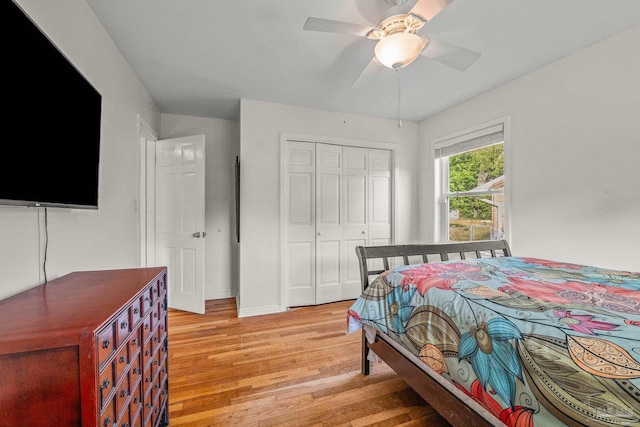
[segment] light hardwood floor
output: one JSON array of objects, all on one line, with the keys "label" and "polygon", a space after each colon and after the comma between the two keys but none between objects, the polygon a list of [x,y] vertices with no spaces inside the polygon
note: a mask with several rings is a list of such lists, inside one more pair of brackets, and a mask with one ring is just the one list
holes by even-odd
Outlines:
[{"label": "light hardwood floor", "polygon": [[168,321],[169,341],[169,406],[170,426],[289,426],[293,427],[316,426],[418,426],[449,427],[448,423],[427,404],[383,363],[373,363],[370,376],[363,376],[360,371],[360,333],[347,334],[347,311],[352,301],[291,309],[284,313],[237,319],[235,299],[207,300],[205,315],[198,315],[170,309]]}]

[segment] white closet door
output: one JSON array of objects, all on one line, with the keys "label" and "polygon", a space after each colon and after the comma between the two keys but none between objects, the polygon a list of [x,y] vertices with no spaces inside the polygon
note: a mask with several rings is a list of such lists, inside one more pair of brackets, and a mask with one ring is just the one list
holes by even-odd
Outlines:
[{"label": "white closet door", "polygon": [[359,264],[355,250],[356,246],[366,246],[368,242],[368,156],[369,150],[365,148],[343,147],[344,160],[343,177],[344,182],[343,191],[344,216],[343,239],[344,256],[342,261],[343,267],[343,278],[342,299],[350,299],[357,298],[361,292]]},{"label": "white closet door", "polygon": [[[369,245],[374,246],[389,245],[391,242],[391,152],[386,150],[369,149],[369,203],[368,208],[369,230]],[[377,260],[370,265],[370,269],[382,269],[384,268],[381,260]],[[395,260],[390,260],[390,266],[392,269],[395,265]]]},{"label": "white closet door", "polygon": [[369,245],[373,246],[388,245],[391,243],[391,152],[387,150],[373,149],[369,149],[369,201],[368,205],[369,233]]},{"label": "white closet door", "polygon": [[316,303],[315,268],[316,253],[315,226],[315,144],[299,142],[288,142],[285,155],[285,165],[286,169],[284,190],[287,198],[285,216],[286,234],[284,273],[287,306],[293,306],[312,305]]},{"label": "white closet door", "polygon": [[284,228],[283,275],[286,305],[290,307],[325,303],[356,298],[361,292],[359,265],[355,250],[356,246],[391,244],[391,150],[360,148],[321,143],[287,141],[283,159],[284,174],[283,203]]},{"label": "white closet door", "polygon": [[342,238],[341,197],[342,175],[342,146],[323,144],[316,144],[316,304],[338,301],[342,299]]}]

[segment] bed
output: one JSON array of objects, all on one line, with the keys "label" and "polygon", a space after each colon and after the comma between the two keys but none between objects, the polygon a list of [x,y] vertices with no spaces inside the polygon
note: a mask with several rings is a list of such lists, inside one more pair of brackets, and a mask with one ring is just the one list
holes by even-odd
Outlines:
[{"label": "bed", "polygon": [[640,426],[640,274],[541,259],[512,256],[508,242],[495,241],[366,247],[357,247],[363,291],[347,311],[348,333],[362,331],[362,373],[368,376],[372,359],[384,361],[453,426]]}]

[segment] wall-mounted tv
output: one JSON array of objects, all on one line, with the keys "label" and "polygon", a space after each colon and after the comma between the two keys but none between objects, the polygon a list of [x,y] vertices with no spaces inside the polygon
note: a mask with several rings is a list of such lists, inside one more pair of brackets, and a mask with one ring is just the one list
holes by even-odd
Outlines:
[{"label": "wall-mounted tv", "polygon": [[13,0],[3,0],[0,15],[0,25],[4,34],[2,48],[4,83],[1,98],[5,113],[1,113],[3,140],[0,156],[0,205],[58,207],[98,209],[101,108],[101,95]]}]

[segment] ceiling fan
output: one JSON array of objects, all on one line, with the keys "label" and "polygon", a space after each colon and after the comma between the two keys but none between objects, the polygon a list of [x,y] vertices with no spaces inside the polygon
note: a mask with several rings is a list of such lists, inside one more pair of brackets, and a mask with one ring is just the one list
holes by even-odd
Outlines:
[{"label": "ceiling fan", "polygon": [[[375,27],[370,27],[352,23],[313,17],[309,17],[303,27],[303,30],[347,34],[364,37],[373,40],[377,40],[374,50],[374,56],[352,83],[352,87],[361,86],[373,75],[385,67],[397,70],[410,64],[420,56],[437,61],[459,71],[464,71],[480,58],[480,53],[458,46],[428,37],[422,35],[425,24],[432,19],[454,0],[418,0],[408,12],[395,14],[384,19]],[[406,0],[368,0],[367,6],[377,8],[379,12],[400,11],[407,9]]]}]

